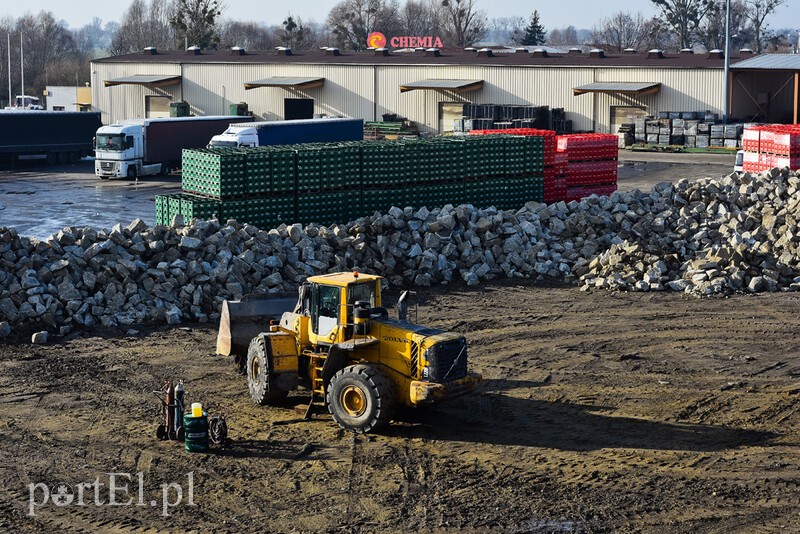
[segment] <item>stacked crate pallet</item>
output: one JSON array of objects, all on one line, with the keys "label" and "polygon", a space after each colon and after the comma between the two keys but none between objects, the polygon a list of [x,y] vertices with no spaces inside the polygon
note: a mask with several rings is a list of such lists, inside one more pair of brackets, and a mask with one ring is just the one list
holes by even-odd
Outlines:
[{"label": "stacked crate pallet", "polygon": [[567,192],[565,201],[577,200],[593,194],[602,195],[608,195],[617,190],[618,162],[618,136],[601,134],[574,134],[559,136],[557,142],[557,151],[566,154],[567,164],[567,176],[566,180]]},{"label": "stacked crate pallet", "polygon": [[634,138],[637,143],[643,143],[666,146],[685,146],[691,148],[698,148],[721,147],[732,149],[741,146],[742,134],[745,124],[733,124],[727,125],[717,124],[717,115],[709,112],[660,112],[657,118],[638,119],[634,122],[635,126]]},{"label": "stacked crate pallet", "polygon": [[793,170],[800,169],[800,125],[761,125],[759,126],[750,126],[744,130],[742,139],[743,159],[743,171],[751,173],[760,173],[776,168],[789,168]]}]

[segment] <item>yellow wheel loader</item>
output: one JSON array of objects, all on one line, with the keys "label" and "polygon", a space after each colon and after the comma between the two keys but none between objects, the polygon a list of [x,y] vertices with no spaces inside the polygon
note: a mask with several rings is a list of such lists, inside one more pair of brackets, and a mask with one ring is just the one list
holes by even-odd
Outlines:
[{"label": "yellow wheel loader", "polygon": [[[359,433],[365,433],[388,423],[398,405],[418,407],[473,391],[481,379],[480,375],[468,372],[466,339],[458,334],[416,325],[407,321],[406,292],[401,296],[398,308],[398,319],[390,319],[388,312],[381,304],[381,277],[350,272],[310,277],[299,289],[299,294],[292,306],[286,295],[268,296],[248,296],[240,301],[224,301],[217,345],[217,353],[231,356],[246,375],[252,399],[262,405],[276,403],[301,386],[312,392],[310,407],[315,404],[325,404],[336,422],[343,428]],[[276,319],[283,307],[279,323],[269,326],[269,318]]]}]

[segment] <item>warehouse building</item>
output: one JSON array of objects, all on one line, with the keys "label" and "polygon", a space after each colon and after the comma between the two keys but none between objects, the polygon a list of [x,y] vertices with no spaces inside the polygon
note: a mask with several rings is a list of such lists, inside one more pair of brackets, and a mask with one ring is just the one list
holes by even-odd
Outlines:
[{"label": "warehouse building", "polygon": [[[435,133],[453,131],[455,120],[463,116],[465,104],[489,104],[563,107],[574,131],[616,132],[618,125],[642,116],[671,111],[703,111],[724,115],[724,55],[717,51],[707,54],[626,51],[621,54],[574,50],[561,54],[523,49],[501,52],[488,49],[451,51],[435,49],[395,50],[379,49],[349,54],[330,48],[298,53],[282,47],[273,51],[248,51],[237,47],[230,50],[206,51],[193,47],[185,51],[159,51],[151,47],[137,53],[92,61],[92,103],[106,124],[126,118],[166,116],[183,106],[194,115],[228,114],[232,108],[242,111],[245,103],[249,112],[264,120],[340,116],[379,120],[385,114],[396,114],[414,121],[420,130]],[[800,56],[756,56],[744,50],[731,59],[730,116],[746,121],[797,122]]]}]

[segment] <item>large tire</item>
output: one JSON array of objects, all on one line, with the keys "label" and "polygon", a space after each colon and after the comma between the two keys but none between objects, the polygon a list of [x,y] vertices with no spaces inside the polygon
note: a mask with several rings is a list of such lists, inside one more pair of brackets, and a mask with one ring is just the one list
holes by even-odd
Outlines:
[{"label": "large tire", "polygon": [[256,403],[263,406],[273,404],[284,399],[288,396],[288,391],[270,391],[270,375],[268,351],[269,350],[265,339],[261,334],[252,340],[248,348],[247,363],[247,377],[249,389],[251,396]]},{"label": "large tire", "polygon": [[127,172],[127,178],[130,179],[136,179],[137,175],[137,171],[135,166],[129,166]]},{"label": "large tire", "polygon": [[367,433],[388,424],[394,414],[395,402],[394,384],[378,367],[360,364],[346,367],[337,372],[332,378],[327,390],[326,397],[327,406],[335,421],[343,428],[359,434]]}]

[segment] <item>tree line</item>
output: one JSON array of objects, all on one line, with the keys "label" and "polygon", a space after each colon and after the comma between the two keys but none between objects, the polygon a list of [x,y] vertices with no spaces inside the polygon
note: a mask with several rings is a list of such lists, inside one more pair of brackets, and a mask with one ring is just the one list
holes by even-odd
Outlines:
[{"label": "tree line", "polygon": [[[0,38],[0,102],[5,103],[10,74],[13,94],[18,94],[21,79],[20,44],[24,50],[25,93],[40,96],[46,85],[82,85],[90,81],[89,62],[99,56],[135,53],[150,45],[163,50],[179,50],[192,45],[207,49],[222,49],[237,46],[250,50],[270,50],[277,46],[288,46],[300,51],[329,46],[356,51],[367,48],[367,36],[375,30],[387,35],[438,36],[449,47],[463,47],[486,41],[514,46],[565,46],[588,45],[612,52],[632,48],[640,51],[655,48],[672,51],[700,46],[710,49],[725,47],[725,0],[649,0],[661,12],[659,17],[647,18],[640,13],[619,12],[601,20],[590,31],[570,27],[547,30],[537,10],[524,16],[489,18],[486,10],[479,8],[478,0],[357,0],[342,0],[333,7],[322,22],[304,20],[289,13],[280,23],[271,24],[224,19],[223,0],[132,0],[120,21],[103,24],[99,17],[80,29],[72,29],[46,11],[16,19],[0,18],[0,35],[7,34],[7,39]],[[786,31],[769,31],[768,18],[788,0],[732,0],[732,43],[734,48],[748,46],[756,51],[786,51],[790,45]],[[10,73],[7,64],[9,46],[12,59]]]}]

